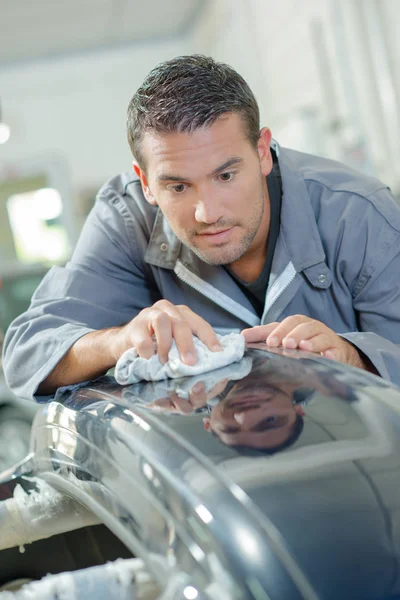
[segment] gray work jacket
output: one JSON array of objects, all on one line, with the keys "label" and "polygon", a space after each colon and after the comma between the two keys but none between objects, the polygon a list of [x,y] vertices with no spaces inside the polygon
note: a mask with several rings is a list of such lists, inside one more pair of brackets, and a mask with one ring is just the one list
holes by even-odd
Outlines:
[{"label": "gray work jacket", "polygon": [[303,314],[319,320],[350,341],[369,357],[381,376],[400,385],[400,207],[386,186],[377,180],[362,175],[337,162],[277,147],[283,187],[280,231],[275,250],[263,315],[261,321],[248,299],[224,268],[205,264],[177,239],[159,209],[148,204],[143,197],[140,182],[131,174],[120,175],[110,181],[100,190],[96,203],[85,224],[71,260],[65,267],[53,266],[35,293],[30,308],[12,323],[6,334],[3,363],[7,382],[16,395],[23,398],[33,398],[38,387],[78,338],[91,331],[121,325],[132,319],[142,309],[164,297],[175,304],[186,304],[221,333],[281,320],[290,315]]}]

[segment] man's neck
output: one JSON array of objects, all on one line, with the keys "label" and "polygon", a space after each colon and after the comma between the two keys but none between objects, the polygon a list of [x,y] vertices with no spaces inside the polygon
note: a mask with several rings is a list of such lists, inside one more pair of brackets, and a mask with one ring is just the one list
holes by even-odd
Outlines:
[{"label": "man's neck", "polygon": [[254,256],[247,254],[229,265],[229,269],[239,278],[245,282],[250,283],[257,280],[262,271],[266,258],[266,253],[267,243],[265,247],[265,252],[261,253],[260,252]]}]

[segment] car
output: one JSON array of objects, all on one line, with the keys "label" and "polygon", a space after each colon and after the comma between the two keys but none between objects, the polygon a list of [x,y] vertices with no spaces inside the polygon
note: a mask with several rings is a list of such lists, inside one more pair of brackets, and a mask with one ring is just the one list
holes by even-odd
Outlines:
[{"label": "car", "polygon": [[22,462],[0,475],[0,521],[6,507],[8,520],[0,544],[0,584],[17,579],[37,579],[43,574],[78,569],[118,558],[140,557],[164,598],[245,599],[399,600],[400,596],[400,389],[369,373],[301,351],[269,350],[263,344],[250,344],[240,362],[195,377],[119,386],[111,376],[63,389],[37,412],[32,429],[30,453]]}]

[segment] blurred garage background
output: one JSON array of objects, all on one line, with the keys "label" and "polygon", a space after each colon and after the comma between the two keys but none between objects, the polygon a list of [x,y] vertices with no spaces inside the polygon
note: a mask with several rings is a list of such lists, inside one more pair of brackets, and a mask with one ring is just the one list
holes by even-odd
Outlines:
[{"label": "blurred garage background", "polygon": [[[125,111],[131,96],[149,70],[159,62],[181,54],[202,53],[232,64],[248,81],[260,102],[263,126],[269,126],[278,142],[293,148],[338,159],[384,180],[400,196],[400,135],[399,127],[400,71],[399,0],[211,0],[76,0],[65,2],[45,0],[0,0],[0,340],[10,321],[28,306],[32,293],[51,264],[66,262],[99,187],[112,175],[131,168],[131,158],[125,134]],[[28,449],[30,423],[36,407],[13,397],[0,374],[0,470],[24,457]]]}]

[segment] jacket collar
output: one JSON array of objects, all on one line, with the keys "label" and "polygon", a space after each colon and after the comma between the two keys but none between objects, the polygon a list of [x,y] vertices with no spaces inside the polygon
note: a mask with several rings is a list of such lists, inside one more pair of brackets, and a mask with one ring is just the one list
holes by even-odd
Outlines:
[{"label": "jacket collar", "polygon": [[279,148],[279,162],[282,178],[283,191],[281,213],[281,231],[289,257],[298,273],[307,268],[325,261],[325,255],[312,206],[307,186],[302,172],[297,169],[290,155],[285,149]]},{"label": "jacket collar", "polygon": [[168,269],[173,269],[181,251],[183,245],[173,232],[160,209],[158,208],[150,238],[145,254],[145,261],[152,265]]},{"label": "jacket collar", "polygon": [[250,301],[229,275],[226,270],[218,266],[209,265],[197,257],[192,251],[179,241],[171,229],[160,209],[157,212],[148,247],[145,253],[145,261],[150,264],[167,269],[173,270],[184,281],[249,325],[258,325],[260,321],[259,317],[255,314],[254,309]]}]

